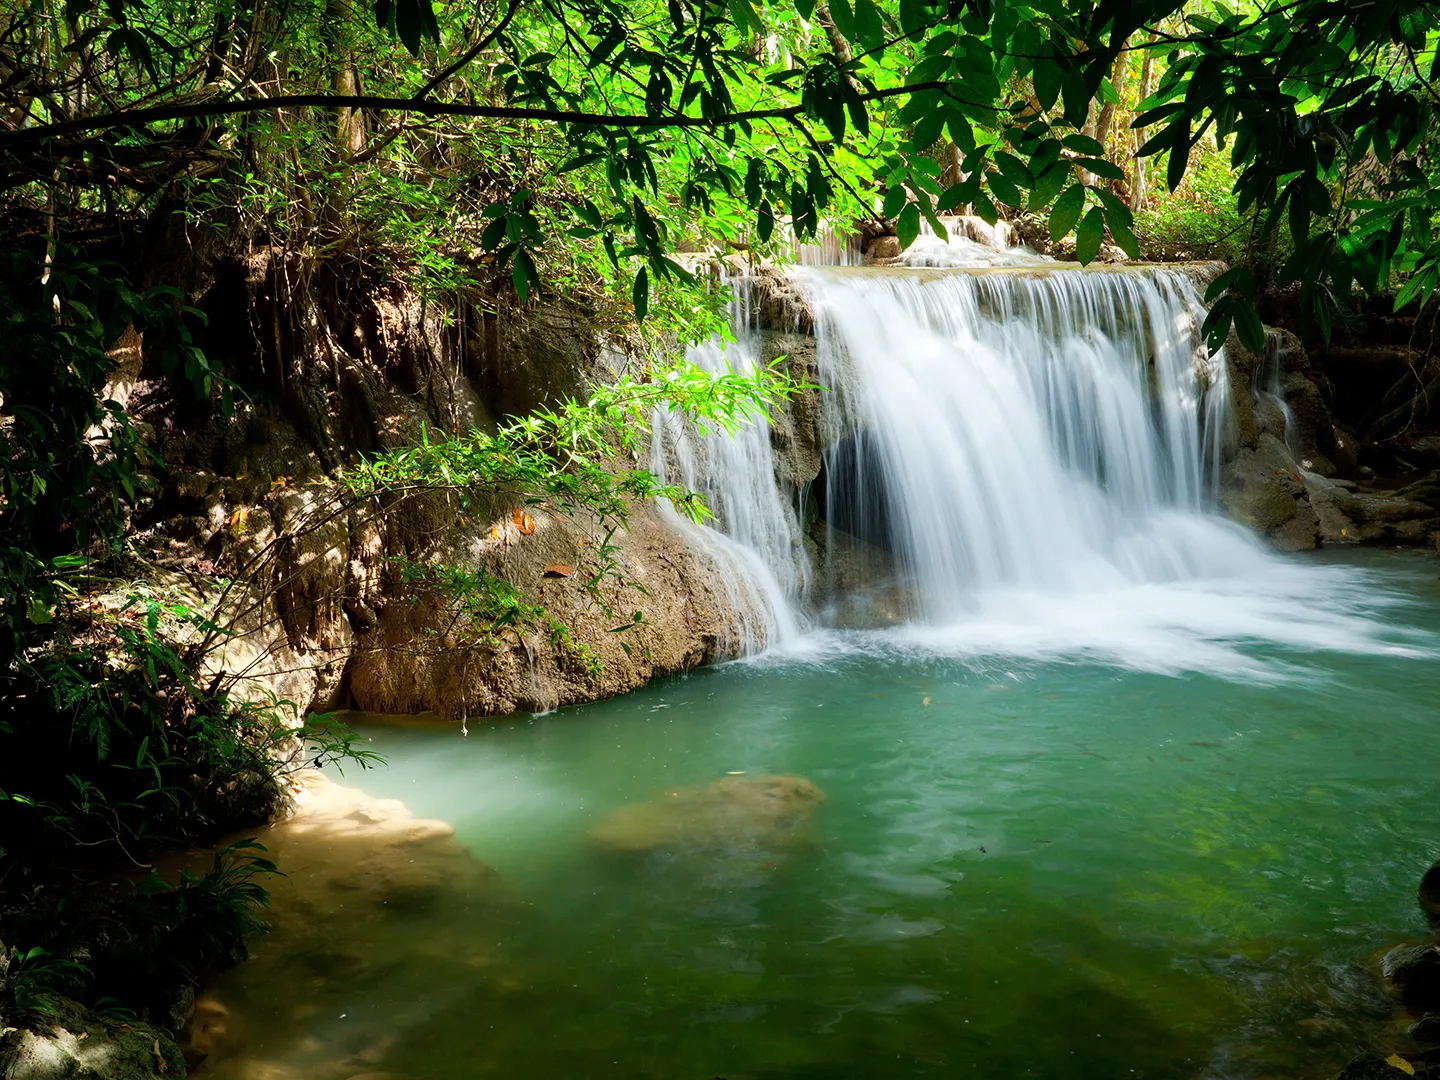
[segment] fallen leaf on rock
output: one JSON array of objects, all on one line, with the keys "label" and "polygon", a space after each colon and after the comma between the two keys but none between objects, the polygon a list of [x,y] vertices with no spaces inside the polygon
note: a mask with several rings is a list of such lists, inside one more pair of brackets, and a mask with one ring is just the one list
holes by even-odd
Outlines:
[{"label": "fallen leaf on rock", "polygon": [[518,508],[512,510],[512,522],[517,528],[522,535],[529,535],[534,533],[535,529],[535,525],[533,520],[529,514]]},{"label": "fallen leaf on rock", "polygon": [[283,476],[279,476],[272,481],[270,485],[270,490],[274,491],[287,485],[287,478]]},{"label": "fallen leaf on rock", "polygon": [[1385,1059],[1388,1064],[1401,1071],[1413,1077],[1416,1073],[1415,1069],[1409,1061],[1397,1054],[1393,1054]]},{"label": "fallen leaf on rock", "polygon": [[563,578],[572,576],[574,572],[574,567],[568,564],[548,564],[543,571],[543,577],[556,577]]}]

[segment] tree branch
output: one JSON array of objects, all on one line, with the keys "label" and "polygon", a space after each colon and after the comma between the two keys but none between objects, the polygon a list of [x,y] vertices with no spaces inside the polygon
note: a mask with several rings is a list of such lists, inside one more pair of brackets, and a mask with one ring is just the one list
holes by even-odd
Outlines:
[{"label": "tree branch", "polygon": [[445,69],[427,82],[414,96],[414,100],[421,101],[433,90],[470,63],[502,34],[519,10],[522,0],[510,0],[509,7],[500,22],[475,45]]},{"label": "tree branch", "polygon": [[[408,98],[361,95],[304,94],[274,96],[261,99],[219,100],[195,104],[160,106],[61,121],[20,129],[0,131],[0,151],[10,151],[60,136],[181,119],[224,116],[301,107],[330,108],[348,107],[387,111],[417,112],[429,116],[459,116],[494,119],[510,119],[638,129],[657,129],[683,127],[715,128],[769,118],[786,119],[803,113],[800,105],[743,111],[711,118],[685,115],[655,116],[642,114],[608,115],[567,110],[438,102]],[[881,100],[928,90],[947,90],[947,83],[936,81],[880,90],[861,95],[861,101]],[[967,102],[992,109],[988,103]]]}]

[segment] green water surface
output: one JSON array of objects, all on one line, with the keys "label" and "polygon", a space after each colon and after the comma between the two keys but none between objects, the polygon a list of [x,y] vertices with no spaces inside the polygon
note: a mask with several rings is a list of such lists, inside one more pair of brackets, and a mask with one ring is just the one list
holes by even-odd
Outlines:
[{"label": "green water surface", "polygon": [[[1420,873],[1440,854],[1440,665],[1427,657],[1322,653],[1276,656],[1253,644],[1249,654],[1275,664],[1275,680],[1148,674],[1078,659],[909,659],[895,650],[721,666],[588,707],[451,729],[367,729],[389,766],[345,779],[455,825],[460,841],[499,873],[518,902],[510,915],[458,920],[499,960],[483,970],[461,964],[389,973],[333,990],[315,1030],[373,1019],[390,1029],[382,1067],[434,1080],[480,1077],[851,1078],[874,1077],[1322,1077],[1368,1045],[1391,1048],[1393,1009],[1369,973],[1378,950],[1426,930],[1413,896]],[[586,833],[614,808],[737,772],[804,776],[824,790],[808,845],[622,858],[599,850]],[[1440,587],[1433,558],[1384,553],[1340,555],[1408,602],[1390,616],[1424,632],[1440,628]],[[414,933],[421,916],[396,917],[395,934]]]}]

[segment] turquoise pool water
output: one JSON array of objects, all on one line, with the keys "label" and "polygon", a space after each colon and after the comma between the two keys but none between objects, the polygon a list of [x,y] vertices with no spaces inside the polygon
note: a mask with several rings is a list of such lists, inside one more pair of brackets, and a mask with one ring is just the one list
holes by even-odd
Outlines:
[{"label": "turquoise pool water", "polygon": [[[1143,671],[1071,650],[1051,655],[977,649],[960,658],[887,637],[833,637],[804,654],[713,668],[587,707],[454,729],[366,728],[387,767],[345,779],[451,824],[473,856],[498,870],[510,897],[502,912],[461,903],[442,914],[397,913],[378,934],[443,934],[486,951],[484,966],[387,950],[388,964],[279,986],[237,968],[219,990],[268,1019],[251,1024],[251,1059],[321,1061],[359,1023],[384,1036],[365,1067],[438,1080],[478,1077],[850,1078],[873,1077],[1321,1077],[1366,1046],[1386,1044],[1392,1009],[1368,972],[1378,951],[1425,930],[1413,896],[1420,874],[1440,853],[1440,675],[1430,635],[1440,630],[1440,562],[1409,552],[1317,556],[1387,603],[1368,612],[1385,625],[1374,648],[1328,651],[1231,639],[1224,646],[1247,661],[1220,674]],[[804,776],[826,793],[801,836],[617,856],[589,835],[618,806],[666,798],[732,774]]]}]

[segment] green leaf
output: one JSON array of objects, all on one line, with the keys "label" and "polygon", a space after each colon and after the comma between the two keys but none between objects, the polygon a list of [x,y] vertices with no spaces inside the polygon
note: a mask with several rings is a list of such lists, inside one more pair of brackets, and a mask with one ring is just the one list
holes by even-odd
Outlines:
[{"label": "green leaf", "polygon": [[946,111],[936,109],[927,113],[916,123],[911,140],[911,145],[916,153],[922,153],[929,149],[942,135],[947,118]]},{"label": "green leaf", "polygon": [[1047,112],[1052,109],[1061,92],[1062,74],[1060,67],[1052,57],[1034,61],[1032,80],[1038,101],[1043,111]]},{"label": "green leaf", "polygon": [[884,25],[879,11],[872,0],[855,0],[854,9],[857,36],[861,45],[867,50],[877,50],[883,45],[885,38]]},{"label": "green leaf", "polygon": [[632,297],[637,321],[643,321],[646,317],[648,312],[649,290],[648,271],[643,266],[636,275],[632,292]]},{"label": "green leaf", "polygon": [[795,6],[797,13],[807,22],[812,20],[815,5],[814,0],[795,0]]},{"label": "green leaf", "polygon": [[1230,330],[1234,305],[1234,297],[1226,296],[1213,305],[1202,326],[1202,334],[1205,338],[1209,350],[1213,354],[1223,347]]},{"label": "green leaf", "polygon": [[1096,256],[1103,240],[1104,228],[1103,214],[1099,207],[1094,207],[1085,216],[1081,222],[1076,235],[1076,253],[1081,265],[1088,265]]},{"label": "green leaf", "polygon": [[531,257],[525,249],[521,248],[516,253],[512,267],[512,282],[522,303],[528,300],[530,285],[534,282],[538,282],[538,274]]},{"label": "green leaf", "polygon": [[762,244],[768,241],[773,233],[775,222],[774,213],[768,200],[762,200],[757,210],[757,233]]},{"label": "green leaf", "polygon": [[1031,210],[1042,210],[1064,187],[1069,179],[1071,170],[1068,163],[1058,162],[1051,165],[1041,173],[1031,194],[1029,206]]},{"label": "green leaf", "polygon": [[1078,221],[1085,205],[1085,189],[1083,185],[1076,183],[1070,186],[1056,201],[1050,215],[1049,230],[1052,242],[1057,242],[1071,231]]},{"label": "green leaf", "polygon": [[853,42],[855,38],[855,20],[848,0],[831,0],[829,7],[832,19],[838,32],[846,39]]},{"label": "green leaf", "polygon": [[396,31],[401,41],[412,56],[419,56],[423,36],[438,40],[438,27],[430,0],[395,0],[395,19]]},{"label": "green leaf", "polygon": [[973,203],[975,213],[993,227],[998,221],[997,210],[989,198],[982,192],[976,194]]},{"label": "green leaf", "polygon": [[1033,188],[1035,181],[1026,165],[1013,155],[1003,151],[997,151],[994,155],[995,162],[1001,173],[1013,184],[1019,187],[1027,189]]},{"label": "green leaf", "polygon": [[1064,147],[1082,155],[1094,157],[1103,157],[1105,153],[1104,146],[1097,140],[1089,136],[1079,133],[1073,133],[1066,136],[1063,140]]},{"label": "green leaf", "polygon": [[992,193],[998,197],[1002,203],[1010,207],[1018,208],[1024,204],[1024,197],[1016,186],[1008,179],[1000,173],[996,172],[986,173],[985,179]]},{"label": "green leaf", "polygon": [[1113,180],[1123,180],[1125,176],[1124,172],[1116,165],[1104,159],[1092,158],[1076,158],[1073,164],[1098,176]]},{"label": "green leaf", "polygon": [[1140,259],[1140,249],[1138,240],[1128,223],[1112,215],[1107,205],[1106,212],[1106,221],[1116,245],[1120,247],[1130,259]]},{"label": "green leaf", "polygon": [[1433,292],[1440,275],[1433,265],[1414,274],[1395,297],[1393,310],[1397,313],[1414,301],[1418,299],[1422,307]]},{"label": "green leaf", "polygon": [[901,211],[897,219],[896,229],[902,250],[907,249],[919,235],[920,227],[920,216],[918,207],[912,202],[908,202]]},{"label": "green leaf", "polygon": [[1236,334],[1243,346],[1252,353],[1258,354],[1264,349],[1264,327],[1254,308],[1248,300],[1240,297],[1233,297],[1233,317]]}]

